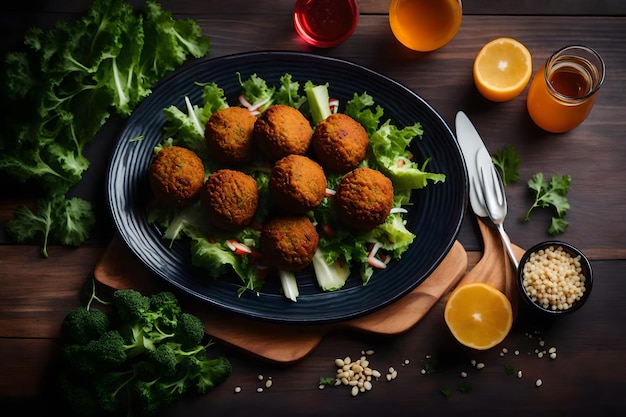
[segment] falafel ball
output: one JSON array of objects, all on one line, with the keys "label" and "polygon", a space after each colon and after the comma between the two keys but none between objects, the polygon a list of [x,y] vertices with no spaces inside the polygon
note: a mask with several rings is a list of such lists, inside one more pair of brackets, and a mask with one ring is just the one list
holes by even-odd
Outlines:
[{"label": "falafel ball", "polygon": [[265,157],[272,163],[285,156],[292,154],[297,154],[302,155],[307,152],[311,141],[313,130],[309,122],[303,114],[295,108],[287,105],[276,104],[269,107],[258,116],[254,126],[254,138],[258,147]]},{"label": "falafel ball", "polygon": [[305,215],[294,215],[277,217],[270,220],[263,226],[261,237],[261,249],[264,255],[271,264],[279,269],[287,271],[296,272],[305,268],[311,263],[319,242],[319,236],[312,222]]},{"label": "falafel ball", "polygon": [[157,201],[170,206],[181,207],[188,205],[195,199],[203,185],[205,177],[205,172],[202,160],[197,154],[186,148],[178,146],[169,146],[160,150],[150,164],[149,173],[149,183]]},{"label": "falafel ball", "polygon": [[316,158],[325,169],[336,172],[347,172],[357,167],[361,161],[365,158],[369,141],[369,138],[365,129],[362,125],[348,115],[341,113],[337,113],[329,116],[324,120],[316,125],[312,138],[311,146]]},{"label": "falafel ball", "polygon": [[274,199],[277,206],[288,212],[297,213],[304,213],[317,207],[322,201],[325,195],[327,182],[325,174],[321,166],[316,162],[305,156],[293,154],[282,158],[272,167],[269,182],[269,188],[271,195]]},{"label": "falafel ball", "polygon": [[256,180],[244,172],[228,169],[221,169],[212,173],[207,179],[200,194],[201,202],[207,213],[209,219],[216,228],[229,231],[237,230],[250,224],[256,212],[259,202],[259,195]]},{"label": "falafel ball", "polygon": [[360,230],[369,230],[385,222],[393,205],[394,192],[392,181],[379,171],[369,168],[357,168],[346,175],[337,186],[334,202],[339,218],[346,226]]},{"label": "falafel ball", "polygon": [[228,107],[219,110],[210,116],[206,124],[205,131],[205,137],[208,149],[211,156],[221,163],[233,165],[247,163],[251,161],[254,154],[254,148],[253,133],[256,117],[247,110],[241,107]]}]

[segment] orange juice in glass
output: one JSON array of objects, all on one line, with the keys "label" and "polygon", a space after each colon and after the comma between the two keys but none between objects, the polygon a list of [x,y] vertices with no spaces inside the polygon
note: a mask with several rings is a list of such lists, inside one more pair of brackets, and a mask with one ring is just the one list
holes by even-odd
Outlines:
[{"label": "orange juice in glass", "polygon": [[599,54],[592,49],[584,46],[574,45],[562,48],[553,54],[539,70],[534,77],[527,96],[527,109],[532,119],[540,128],[553,133],[560,133],[568,131],[576,127],[585,120],[592,108],[605,76],[605,65]]},{"label": "orange juice in glass", "polygon": [[394,36],[404,45],[412,50],[424,52],[435,50],[447,44],[456,34],[460,27],[462,19],[462,6],[460,0],[392,0],[389,9],[389,23]]}]

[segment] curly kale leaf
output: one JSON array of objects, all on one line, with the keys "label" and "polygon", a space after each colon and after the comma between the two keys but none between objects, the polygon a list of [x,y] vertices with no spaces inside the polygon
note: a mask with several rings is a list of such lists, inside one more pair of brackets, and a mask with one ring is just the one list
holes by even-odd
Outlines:
[{"label": "curly kale leaf", "polygon": [[10,235],[18,242],[24,242],[41,237],[43,238],[43,247],[42,252],[44,256],[48,256],[47,247],[51,239],[65,245],[78,246],[84,242],[95,223],[95,217],[88,201],[76,197],[66,200],[63,195],[55,195],[38,201],[37,208],[34,212],[25,206],[20,206],[16,209],[14,217],[7,222],[7,229]]},{"label": "curly kale leaf", "polygon": [[[176,20],[155,1],[149,0],[135,12],[131,4],[122,0],[94,0],[84,14],[74,21],[60,21],[49,31],[33,27],[24,34],[24,50],[8,52],[3,61],[1,76],[3,118],[0,131],[0,171],[21,182],[32,180],[49,194],[39,205],[38,214],[22,209],[15,213],[17,219],[12,225],[16,239],[24,240],[40,234],[44,237],[44,254],[50,236],[73,245],[82,240],[84,231],[90,229],[93,213],[78,214],[75,202],[63,203],[57,200],[80,181],[91,163],[84,155],[85,146],[91,143],[112,112],[126,118],[164,75],[180,66],[189,57],[200,57],[209,53],[209,38],[202,35],[196,20]],[[89,206],[80,202],[80,210],[91,211]],[[35,225],[31,230],[20,225]]]}]

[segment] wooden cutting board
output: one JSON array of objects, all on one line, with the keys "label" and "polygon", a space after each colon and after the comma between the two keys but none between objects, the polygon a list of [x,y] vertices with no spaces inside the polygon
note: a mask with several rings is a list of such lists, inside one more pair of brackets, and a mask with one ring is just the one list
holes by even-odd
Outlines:
[{"label": "wooden cutting board", "polygon": [[[468,262],[467,255],[462,245],[457,241],[437,269],[419,286],[396,302],[371,314],[344,322],[319,325],[287,325],[264,322],[213,309],[196,300],[190,300],[186,309],[201,318],[210,337],[259,357],[275,362],[290,363],[303,359],[319,344],[327,332],[335,328],[350,329],[378,334],[390,335],[403,333],[418,323],[442,297],[446,296],[459,281],[485,280],[512,294],[512,286],[506,283],[512,276],[503,272],[511,268],[504,261],[508,261],[497,232],[479,221],[485,244],[484,255],[473,270],[466,274]],[[113,289],[132,288],[147,294],[167,289],[166,284],[146,268],[118,239],[114,238],[95,268],[94,277],[101,284]],[[516,247],[520,253],[524,251]]]}]

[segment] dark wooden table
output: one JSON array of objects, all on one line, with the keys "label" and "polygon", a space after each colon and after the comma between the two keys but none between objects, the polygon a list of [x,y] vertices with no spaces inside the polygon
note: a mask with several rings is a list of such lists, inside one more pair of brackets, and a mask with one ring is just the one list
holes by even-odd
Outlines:
[{"label": "dark wooden table", "polygon": [[[456,111],[463,110],[471,117],[490,150],[512,144],[523,158],[520,181],[507,187],[509,210],[506,227],[513,241],[523,249],[548,238],[548,212],[536,212],[528,224],[519,220],[532,202],[526,182],[534,173],[571,175],[569,227],[560,238],[582,249],[591,258],[595,280],[592,296],[584,308],[572,316],[553,321],[539,320],[522,309],[511,333],[501,346],[485,352],[468,351],[452,340],[443,321],[443,300],[419,323],[404,334],[391,337],[336,331],[328,334],[310,355],[294,364],[284,365],[262,360],[220,343],[212,353],[226,355],[233,363],[233,373],[226,382],[207,395],[186,400],[161,413],[165,416],[209,415],[213,416],[268,415],[458,415],[488,412],[494,415],[622,415],[626,409],[626,309],[623,299],[626,292],[626,184],[623,171],[626,161],[626,52],[626,3],[619,0],[596,2],[578,1],[504,2],[489,0],[465,0],[462,28],[446,47],[428,54],[411,52],[399,44],[390,33],[387,15],[389,1],[361,0],[361,19],[353,36],[335,49],[320,50],[307,47],[296,37],[292,22],[293,1],[237,0],[222,1],[164,0],[160,3],[177,17],[197,18],[204,33],[211,37],[211,57],[256,50],[295,50],[342,58],[367,66],[406,85],[427,100],[452,127]],[[58,343],[59,325],[67,311],[79,304],[78,289],[88,280],[114,233],[106,212],[103,185],[108,156],[123,121],[112,118],[87,151],[93,165],[73,192],[93,202],[98,216],[98,228],[90,240],[78,249],[53,246],[47,259],[41,258],[39,246],[16,245],[0,232],[0,413],[49,414],[55,409],[45,394],[49,382],[45,374]],[[576,42],[595,48],[606,61],[607,78],[591,115],[582,125],[567,134],[546,134],[533,125],[525,109],[526,92],[508,103],[491,103],[480,97],[473,85],[471,71],[474,56],[485,42],[504,35],[522,41],[532,53],[534,71],[556,49]],[[2,53],[17,47],[27,26],[51,27],[58,19],[71,19],[87,8],[86,0],[36,2],[27,0],[4,5],[0,17]],[[376,351],[369,360],[383,375],[393,366],[399,374],[391,383],[382,378],[371,391],[352,399],[347,388],[318,389],[318,377],[334,375],[334,358],[348,356],[355,358],[368,348]],[[0,219],[4,224],[18,204],[31,201],[38,195],[3,175],[0,181]],[[467,215],[458,239],[467,251],[471,267],[481,256],[481,242],[474,216]],[[273,386],[260,394],[258,375],[273,379]],[[556,346],[557,360],[538,357],[537,352]],[[424,362],[437,361],[437,371],[423,376]],[[523,378],[507,375],[506,367],[522,370]],[[481,371],[470,365],[472,359],[487,365]],[[448,399],[440,391],[451,388]],[[534,386],[537,379],[544,381],[541,387]],[[471,388],[463,394],[460,386]]]}]

